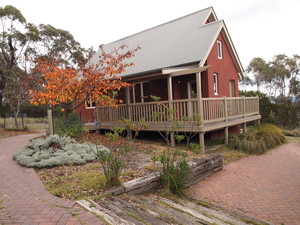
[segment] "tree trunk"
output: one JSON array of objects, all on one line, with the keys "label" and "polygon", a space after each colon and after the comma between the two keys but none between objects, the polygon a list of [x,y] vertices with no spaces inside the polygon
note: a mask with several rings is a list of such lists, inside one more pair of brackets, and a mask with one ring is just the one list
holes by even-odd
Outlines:
[{"label": "tree trunk", "polygon": [[68,121],[69,117],[69,116],[72,111],[68,110],[65,110],[64,116],[65,122]]},{"label": "tree trunk", "polygon": [[19,128],[18,119],[18,112],[14,112],[15,128],[18,129]]}]

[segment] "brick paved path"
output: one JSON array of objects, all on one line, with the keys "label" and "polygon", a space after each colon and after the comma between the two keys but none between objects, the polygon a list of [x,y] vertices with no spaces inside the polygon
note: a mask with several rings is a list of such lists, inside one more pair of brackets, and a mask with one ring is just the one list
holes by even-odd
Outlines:
[{"label": "brick paved path", "polygon": [[191,187],[190,190],[195,193],[195,198],[204,200],[235,210],[239,211],[248,215],[259,219],[277,224],[292,225],[300,224],[300,142],[286,144],[261,156],[251,156],[230,164],[226,166],[224,170]]},{"label": "brick paved path", "polygon": [[27,143],[31,139],[38,136],[38,134],[30,134],[26,135],[21,135],[0,140],[0,224],[24,224],[34,225],[38,224],[43,225],[50,225],[54,224],[61,225],[65,224],[69,225],[78,224],[105,224],[92,214],[78,207],[75,202],[58,198],[53,196],[46,191],[43,185],[37,176],[34,170],[20,166],[12,159],[12,155],[21,147]]}]

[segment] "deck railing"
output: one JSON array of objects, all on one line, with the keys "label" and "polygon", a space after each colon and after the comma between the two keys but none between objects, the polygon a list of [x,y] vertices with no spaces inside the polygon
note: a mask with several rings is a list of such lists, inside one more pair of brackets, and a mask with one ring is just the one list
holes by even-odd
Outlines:
[{"label": "deck railing", "polygon": [[[172,108],[176,111],[172,115],[176,121],[183,122],[185,117],[195,114],[200,115],[203,123],[207,123],[225,121],[236,118],[240,118],[259,114],[259,97],[225,97],[221,98],[203,98],[199,101],[202,107],[198,107],[198,99],[187,99],[168,101],[151,102],[141,103],[122,104],[114,107],[101,106],[97,107],[97,120],[100,122],[117,122],[123,119],[128,119],[133,122],[138,122],[142,120],[147,123],[163,122],[168,121],[168,112],[167,108]],[[153,116],[158,115],[160,116]]]}]

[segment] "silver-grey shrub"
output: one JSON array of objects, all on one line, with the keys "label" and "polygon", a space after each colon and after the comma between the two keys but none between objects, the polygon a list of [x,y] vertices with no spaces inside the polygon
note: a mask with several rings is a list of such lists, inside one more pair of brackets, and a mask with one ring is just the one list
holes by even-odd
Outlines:
[{"label": "silver-grey shrub", "polygon": [[32,167],[41,168],[58,166],[65,165],[77,165],[84,164],[97,158],[97,151],[103,151],[110,152],[109,148],[99,145],[96,146],[87,142],[83,143],[77,143],[73,138],[69,137],[61,137],[57,135],[51,135],[50,137],[44,138],[33,139],[13,156],[16,161],[20,164],[27,167]]}]

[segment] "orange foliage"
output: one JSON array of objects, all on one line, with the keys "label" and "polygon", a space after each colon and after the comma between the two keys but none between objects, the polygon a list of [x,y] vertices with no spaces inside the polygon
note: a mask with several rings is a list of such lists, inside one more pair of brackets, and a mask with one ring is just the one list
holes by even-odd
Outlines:
[{"label": "orange foliage", "polygon": [[[117,101],[108,96],[109,91],[116,91],[123,87],[129,86],[129,84],[122,81],[118,75],[125,71],[126,67],[132,66],[134,64],[124,62],[124,60],[131,58],[140,47],[126,51],[127,46],[124,45],[110,53],[105,53],[103,49],[99,57],[99,62],[95,65],[87,65],[77,70],[73,68],[60,66],[59,62],[55,62],[47,60],[39,60],[35,69],[36,72],[43,75],[39,81],[39,83],[43,90],[30,90],[31,103],[37,105],[44,104],[48,104],[53,107],[60,105],[68,112],[76,108],[87,100],[91,99],[99,105],[110,105],[114,106]],[[125,52],[122,55],[119,51]]]}]

